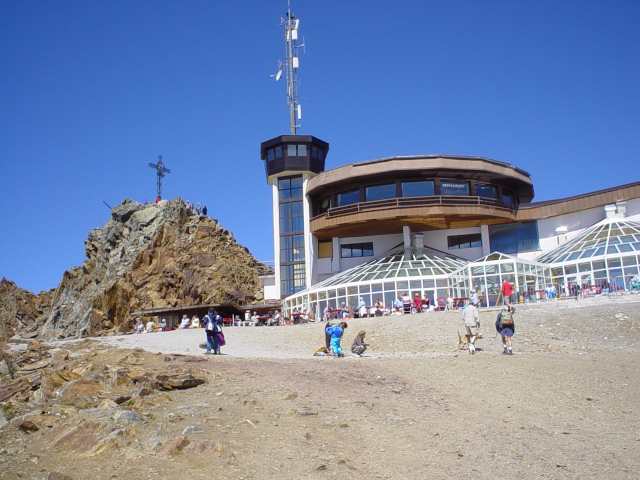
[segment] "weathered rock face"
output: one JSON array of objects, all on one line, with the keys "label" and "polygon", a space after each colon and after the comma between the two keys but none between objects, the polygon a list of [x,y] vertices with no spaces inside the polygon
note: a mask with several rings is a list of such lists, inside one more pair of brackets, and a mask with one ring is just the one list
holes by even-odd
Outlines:
[{"label": "weathered rock face", "polygon": [[[86,259],[81,267],[75,267],[65,272],[59,286],[51,294],[50,305],[39,320],[41,338],[63,338],[96,335],[127,326],[129,312],[143,309],[226,302],[251,303],[262,300],[262,293],[258,279],[259,264],[246,248],[238,244],[231,233],[226,230],[213,218],[191,214],[179,197],[170,202],[165,200],[157,204],[145,205],[126,199],[112,210],[112,216],[103,229],[96,229],[89,233],[85,246]],[[37,296],[29,297],[27,291],[26,298],[37,305]]]},{"label": "weathered rock face", "polygon": [[38,327],[37,319],[50,311],[53,292],[42,292],[38,295],[17,286],[12,282],[3,277],[0,283],[0,341],[4,340],[12,336],[18,331],[27,334],[35,332]]}]

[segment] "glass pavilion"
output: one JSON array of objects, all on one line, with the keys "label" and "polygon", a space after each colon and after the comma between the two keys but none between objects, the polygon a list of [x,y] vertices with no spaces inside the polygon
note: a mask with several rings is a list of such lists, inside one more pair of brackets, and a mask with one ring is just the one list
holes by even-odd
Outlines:
[{"label": "glass pavilion", "polygon": [[286,298],[283,302],[283,311],[290,313],[294,307],[312,312],[318,319],[328,304],[335,309],[343,302],[353,310],[362,296],[366,306],[372,306],[378,298],[389,308],[404,291],[412,297],[417,293],[422,297],[426,293],[431,301],[447,298],[449,282],[449,275],[467,264],[467,260],[426,247],[419,249],[412,247],[405,252],[404,246],[400,245],[388,251],[381,257],[344,271],[292,296]]},{"label": "glass pavilion", "polygon": [[616,287],[628,290],[630,280],[639,275],[640,253],[640,222],[625,220],[621,218],[606,218],[589,228],[579,235],[538,258],[539,262],[550,265],[553,281],[568,288],[575,284],[583,289],[592,289],[596,292]]},{"label": "glass pavilion", "polygon": [[337,309],[343,301],[353,311],[361,296],[367,306],[372,306],[379,297],[387,308],[405,291],[412,298],[417,293],[422,297],[426,294],[432,302],[451,296],[455,298],[467,298],[472,287],[477,291],[483,305],[494,306],[497,300],[502,283],[507,279],[514,287],[514,291],[529,301],[534,301],[544,296],[544,289],[554,285],[558,294],[570,295],[572,285],[584,292],[600,293],[615,290],[640,290],[640,222],[614,218],[606,218],[565,243],[531,261],[498,252],[493,253],[473,262],[427,247],[420,249],[412,247],[406,251],[403,245],[396,246],[378,258],[335,275],[284,300],[282,309],[289,314],[294,307],[311,312],[318,318],[327,305]]}]

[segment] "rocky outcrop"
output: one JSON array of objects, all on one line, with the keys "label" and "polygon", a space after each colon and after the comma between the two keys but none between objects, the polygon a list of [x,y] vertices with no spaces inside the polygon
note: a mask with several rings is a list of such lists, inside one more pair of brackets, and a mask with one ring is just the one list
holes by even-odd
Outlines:
[{"label": "rocky outcrop", "polygon": [[50,311],[53,294],[52,291],[48,292],[43,291],[38,295],[17,286],[12,282],[3,277],[0,283],[0,341],[3,341],[12,336],[18,331],[27,336],[32,333],[34,334],[38,327],[38,319]]},{"label": "rocky outcrop", "polygon": [[[144,309],[228,302],[249,303],[262,301],[262,293],[258,279],[258,270],[261,265],[246,248],[236,242],[233,235],[212,218],[193,214],[179,197],[171,202],[164,200],[156,204],[144,205],[127,199],[111,210],[111,218],[102,229],[93,229],[85,242],[86,259],[81,267],[75,267],[65,272],[58,288],[50,293],[46,302],[29,292],[19,294],[12,306],[4,307],[8,316],[14,316],[19,324],[15,329],[39,328],[40,337],[48,339],[75,338],[98,335],[108,332],[129,329],[129,312]],[[3,288],[17,288],[12,283],[3,280]]]}]

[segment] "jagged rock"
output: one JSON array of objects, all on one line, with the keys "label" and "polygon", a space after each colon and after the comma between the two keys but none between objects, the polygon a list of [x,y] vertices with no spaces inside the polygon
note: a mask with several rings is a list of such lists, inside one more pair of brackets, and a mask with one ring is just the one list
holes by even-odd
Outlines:
[{"label": "jagged rock", "polygon": [[178,375],[157,375],[155,378],[161,390],[186,389],[195,387],[204,383],[205,383],[205,380],[194,377],[190,374],[180,374]]},{"label": "jagged rock", "polygon": [[80,408],[94,402],[94,395],[103,389],[103,383],[98,380],[90,378],[81,378],[67,383],[59,390],[59,401],[66,404],[73,405]]},{"label": "jagged rock", "polygon": [[180,437],[171,440],[166,444],[160,447],[157,451],[157,453],[163,454],[168,456],[172,455],[176,455],[182,452],[186,446],[188,446],[190,442],[188,438],[184,437]]},{"label": "jagged rock", "polygon": [[37,334],[44,339],[78,338],[131,330],[130,311],[159,307],[220,303],[224,302],[251,303],[262,301],[262,292],[258,279],[258,272],[263,266],[246,249],[235,241],[234,236],[209,217],[192,215],[180,198],[146,205],[127,199],[112,209],[110,219],[103,227],[89,232],[85,245],[86,260],[81,267],[74,267],[65,272],[56,290],[36,295],[21,289],[5,279],[0,283],[0,324],[8,325],[4,336]]},{"label": "jagged rock", "polygon": [[42,342],[39,340],[30,340],[28,343],[27,350],[35,352],[41,349],[42,347]]}]

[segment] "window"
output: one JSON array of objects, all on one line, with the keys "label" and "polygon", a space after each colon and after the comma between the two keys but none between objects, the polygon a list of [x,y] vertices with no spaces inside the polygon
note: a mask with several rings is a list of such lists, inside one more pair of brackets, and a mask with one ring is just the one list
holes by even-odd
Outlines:
[{"label": "window", "polygon": [[294,199],[302,199],[302,176],[297,176],[299,177],[284,178],[278,179],[279,201]]},{"label": "window", "polygon": [[282,263],[291,262],[304,261],[304,236],[300,233],[295,235],[287,235],[281,237],[280,246],[280,260]]},{"label": "window", "polygon": [[280,231],[280,238],[281,294],[286,296],[306,288],[305,264],[304,229],[304,214],[302,198],[302,189],[303,181],[301,176],[278,178]]},{"label": "window", "polygon": [[495,187],[494,187],[490,185],[481,184],[477,183],[479,184],[476,184],[476,195],[480,197],[495,199],[497,198],[496,191]]},{"label": "window", "polygon": [[289,144],[291,145],[287,145],[287,153],[288,157],[296,157],[294,156],[306,157],[307,155],[307,145],[293,145]]},{"label": "window", "polygon": [[469,248],[482,247],[481,234],[473,234],[450,236],[447,237],[448,245],[448,249],[458,249]]},{"label": "window", "polygon": [[341,245],[341,258],[347,258],[358,257],[373,256],[373,245],[372,241],[367,243],[349,244]]},{"label": "window", "polygon": [[489,226],[490,243],[491,251],[505,253],[509,254],[535,250],[539,250],[539,234],[536,220],[531,222],[517,223],[510,224]]},{"label": "window", "polygon": [[311,158],[314,159],[323,161],[325,158],[325,150],[321,148],[318,148],[314,146],[311,146]]},{"label": "window", "polygon": [[328,211],[331,206],[330,196],[325,198],[321,199],[319,203],[317,205],[317,214],[319,215],[324,213]]},{"label": "window", "polygon": [[380,185],[376,186],[366,187],[365,192],[365,197],[366,201],[370,201],[387,199],[396,197],[396,188],[395,184],[388,184],[384,185]]},{"label": "window", "polygon": [[268,150],[267,153],[267,159],[268,161],[272,161],[279,158],[282,158],[282,146],[278,146],[276,147]]},{"label": "window", "polygon": [[323,241],[319,241],[318,244],[318,258],[332,258],[332,241],[330,240],[325,240]]},{"label": "window", "polygon": [[304,264],[296,264],[292,265],[287,265],[281,266],[281,296],[287,296],[302,290],[305,288],[306,281],[305,278],[305,268]]},{"label": "window", "polygon": [[440,185],[441,195],[448,195],[465,196],[469,195],[469,187],[468,183],[464,182],[443,181]]},{"label": "window", "polygon": [[402,182],[402,197],[430,196],[435,195],[434,181],[416,181],[412,182]]},{"label": "window", "polygon": [[510,193],[510,192],[503,190],[502,195],[502,199],[503,203],[507,206],[512,207],[516,206],[517,202],[515,196]]},{"label": "window", "polygon": [[337,196],[337,200],[338,206],[343,206],[358,203],[360,200],[359,190],[355,190],[349,192],[339,193]]}]

